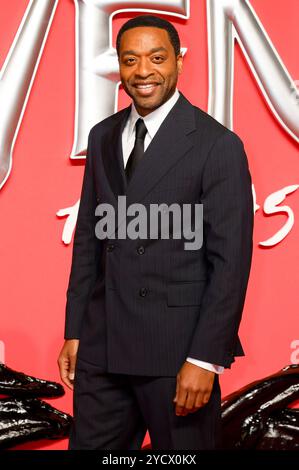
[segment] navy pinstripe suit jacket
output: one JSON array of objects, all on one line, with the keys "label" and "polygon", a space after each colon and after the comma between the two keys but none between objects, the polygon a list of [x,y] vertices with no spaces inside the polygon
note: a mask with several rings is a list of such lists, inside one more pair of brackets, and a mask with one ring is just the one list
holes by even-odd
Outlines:
[{"label": "navy pinstripe suit jacket", "polygon": [[[235,356],[244,355],[238,334],[250,269],[252,253],[253,205],[250,174],[243,144],[239,137],[203,111],[192,105],[181,92],[179,98],[152,140],[128,185],[125,178],[122,153],[121,134],[130,112],[130,106],[95,125],[90,132],[78,219],[74,239],[72,263],[67,294],[65,338],[80,338],[78,357],[98,366],[109,372],[155,376],[175,376],[188,356],[229,368]],[[95,208],[100,203],[112,204],[117,214],[118,195],[126,195],[126,206],[141,202],[146,208],[155,203],[203,203],[203,244],[200,250],[184,250],[184,239],[121,239],[117,237],[117,223],[115,238],[98,239],[95,234],[95,226],[99,219],[95,214]]]}]

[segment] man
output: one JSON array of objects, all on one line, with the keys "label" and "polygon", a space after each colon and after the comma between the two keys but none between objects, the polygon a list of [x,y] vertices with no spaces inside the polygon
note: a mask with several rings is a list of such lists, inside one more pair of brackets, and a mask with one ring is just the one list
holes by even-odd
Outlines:
[{"label": "man", "polygon": [[[182,70],[179,35],[169,21],[145,14],[129,20],[120,30],[116,41],[122,85],[133,101],[132,105],[95,125],[90,132],[80,206],[74,241],[72,265],[67,295],[65,343],[58,359],[62,381],[74,390],[74,420],[69,449],[140,449],[148,428],[153,449],[212,449],[220,445],[220,398],[219,373],[231,366],[235,356],[244,355],[238,336],[238,329],[241,317],[251,263],[253,215],[251,180],[243,144],[237,136],[204,112],[191,104],[177,88],[178,77]],[[96,222],[95,209],[101,203],[109,204],[117,210],[117,199],[126,195],[126,204],[142,203],[147,210],[151,204],[203,203],[203,246],[196,250],[184,250],[184,239],[136,239],[117,237],[121,222],[115,228],[115,238],[98,239],[95,233]]]}]

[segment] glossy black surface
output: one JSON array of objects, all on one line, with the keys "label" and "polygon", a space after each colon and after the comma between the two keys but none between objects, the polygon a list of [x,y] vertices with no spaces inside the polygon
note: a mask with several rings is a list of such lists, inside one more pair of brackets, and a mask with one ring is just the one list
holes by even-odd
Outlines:
[{"label": "glossy black surface", "polygon": [[18,444],[28,441],[40,439],[55,439],[64,437],[68,435],[72,418],[68,415],[61,412],[45,402],[35,398],[29,399],[6,398],[0,400],[0,448],[5,449],[10,448]]},{"label": "glossy black surface", "polygon": [[261,380],[253,382],[224,398],[222,404],[223,448],[251,449],[294,450],[299,450],[299,410],[287,408],[293,402],[299,399],[299,365],[290,365],[280,371]]},{"label": "glossy black surface", "polygon": [[1,363],[0,364],[0,395],[7,395],[17,397],[58,397],[64,395],[64,389],[62,385],[58,383],[36,378],[14,370]]}]

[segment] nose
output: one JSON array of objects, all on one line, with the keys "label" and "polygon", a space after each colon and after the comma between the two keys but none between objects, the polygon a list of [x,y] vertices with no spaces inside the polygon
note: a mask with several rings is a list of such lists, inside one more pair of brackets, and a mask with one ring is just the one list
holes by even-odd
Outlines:
[{"label": "nose", "polygon": [[136,71],[136,75],[142,77],[140,78],[145,78],[149,76],[152,72],[152,65],[151,61],[147,58],[145,57],[141,57],[138,63],[138,65]]}]

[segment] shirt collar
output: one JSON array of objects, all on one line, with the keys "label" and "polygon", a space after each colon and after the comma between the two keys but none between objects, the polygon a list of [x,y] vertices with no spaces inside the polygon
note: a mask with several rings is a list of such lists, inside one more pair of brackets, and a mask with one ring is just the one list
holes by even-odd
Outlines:
[{"label": "shirt collar", "polygon": [[152,139],[162,123],[180,96],[178,89],[176,89],[172,96],[164,103],[156,109],[144,117],[139,115],[133,102],[132,103],[131,111],[129,119],[128,136],[128,140],[131,137],[135,127],[136,122],[139,118],[143,119],[150,137]]}]

